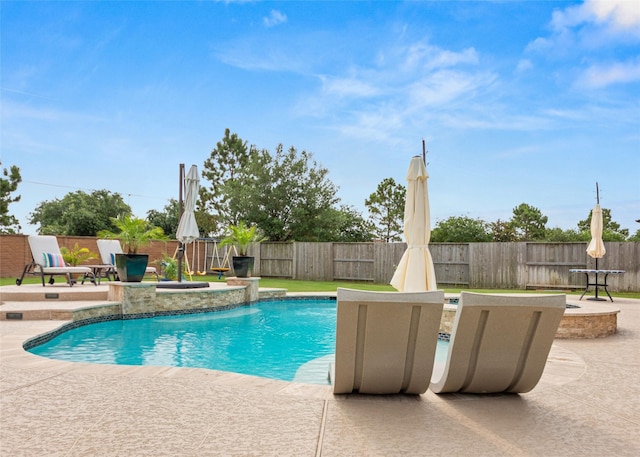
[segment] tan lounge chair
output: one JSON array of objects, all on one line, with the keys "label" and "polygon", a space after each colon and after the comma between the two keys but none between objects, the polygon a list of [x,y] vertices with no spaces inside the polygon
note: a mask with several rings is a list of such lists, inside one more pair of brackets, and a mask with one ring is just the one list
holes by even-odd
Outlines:
[{"label": "tan lounge chair", "polygon": [[[113,267],[106,272],[107,277],[109,280],[112,273],[117,278],[117,274],[115,264],[115,254],[122,254],[123,252],[120,242],[117,240],[101,239],[96,241],[100,254],[102,263],[106,265],[112,265]],[[155,276],[157,281],[159,277],[155,267],[147,267],[145,271],[145,275],[151,274]]]},{"label": "tan lounge chair", "polygon": [[88,278],[95,285],[97,285],[94,274],[90,268],[79,266],[67,266],[63,259],[57,240],[55,236],[46,236],[30,235],[28,239],[33,261],[26,265],[20,278],[16,279],[16,284],[20,286],[26,274],[32,274],[41,277],[42,285],[45,286],[45,276],[50,275],[48,284],[54,284],[54,276],[59,275],[66,276],[67,282],[70,286],[75,285],[71,275],[82,275],[82,284]]},{"label": "tan lounge chair", "polygon": [[405,293],[399,292],[371,292],[339,288],[337,294],[337,311],[335,364],[330,368],[334,394],[352,393],[371,394],[422,394],[427,390],[432,371],[444,299],[443,291]]},{"label": "tan lounge chair", "polygon": [[499,392],[524,393],[534,389],[541,376],[557,329],[566,307],[566,295],[509,296],[461,292],[450,341],[446,363],[435,366],[430,389],[436,393],[458,392],[465,393],[494,393]]}]

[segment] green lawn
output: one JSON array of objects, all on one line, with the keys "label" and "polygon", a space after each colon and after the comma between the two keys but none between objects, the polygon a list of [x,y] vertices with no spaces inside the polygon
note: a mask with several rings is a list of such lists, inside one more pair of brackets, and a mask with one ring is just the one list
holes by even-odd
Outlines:
[{"label": "green lawn", "polygon": [[[342,287],[356,289],[382,291],[394,291],[395,289],[389,285],[364,282],[336,281],[307,281],[276,278],[262,278],[260,281],[260,287],[271,288],[281,288],[286,289],[290,292],[335,292],[338,287]],[[483,293],[539,293],[539,291],[531,290],[499,289],[478,289],[444,288],[445,293],[458,293],[462,290],[466,290]],[[204,276],[193,276],[194,281],[219,282],[224,283],[226,278],[218,279],[217,275],[208,275]],[[640,293],[613,293],[615,297],[640,299]],[[9,285],[15,285],[16,278],[0,278],[0,286]],[[31,276],[24,278],[23,284],[39,284],[41,279]],[[56,277],[56,282],[63,282],[63,277]],[[580,295],[581,291],[569,293],[572,295]]]}]

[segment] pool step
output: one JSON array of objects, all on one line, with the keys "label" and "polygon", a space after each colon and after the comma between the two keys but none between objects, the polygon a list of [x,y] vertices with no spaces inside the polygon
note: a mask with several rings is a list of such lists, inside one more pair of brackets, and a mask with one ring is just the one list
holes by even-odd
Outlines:
[{"label": "pool step", "polygon": [[[62,321],[77,320],[87,317],[92,317],[97,313],[86,310],[98,307],[120,306],[118,302],[80,300],[82,301],[75,301],[51,302],[37,301],[3,302],[0,306],[0,320],[12,321],[19,320],[58,320]],[[106,309],[104,313],[113,313],[113,311]]]},{"label": "pool step", "polygon": [[78,301],[101,300],[107,300],[108,292],[108,286],[104,284],[99,286],[87,283],[83,285],[78,284],[71,287],[64,285],[45,286],[37,285],[7,286],[3,287],[0,293],[0,298],[1,302],[55,302]]}]

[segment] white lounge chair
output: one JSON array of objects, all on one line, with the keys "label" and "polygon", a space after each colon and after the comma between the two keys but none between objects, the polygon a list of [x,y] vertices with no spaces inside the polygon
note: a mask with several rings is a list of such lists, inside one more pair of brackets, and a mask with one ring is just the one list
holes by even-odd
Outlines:
[{"label": "white lounge chair", "polygon": [[401,292],[373,292],[339,288],[337,294],[337,312],[335,364],[330,368],[334,394],[352,393],[371,394],[422,394],[427,390],[431,376],[445,295],[442,291],[405,293]]},{"label": "white lounge chair", "polygon": [[[123,252],[120,242],[117,240],[101,239],[96,241],[100,254],[102,263],[106,265],[112,265],[111,269],[106,271],[107,278],[110,279],[110,275],[113,274],[117,278],[117,274],[115,264],[115,254],[122,254]],[[150,274],[155,275],[157,281],[158,279],[158,275],[155,267],[147,267],[144,274]]]},{"label": "white lounge chair", "polygon": [[495,393],[500,392],[523,393],[530,391],[536,386],[541,376],[558,327],[566,307],[566,296],[562,294],[526,296],[480,294],[462,291],[460,297],[451,335],[446,363],[435,365],[430,389],[436,393],[458,392],[465,393]]},{"label": "white lounge chair", "polygon": [[45,286],[45,276],[50,275],[48,284],[55,284],[54,276],[59,275],[66,276],[68,285],[73,287],[74,281],[71,276],[75,274],[82,275],[82,284],[88,278],[95,285],[97,285],[95,278],[91,268],[80,266],[67,266],[62,256],[57,240],[55,236],[46,236],[30,235],[28,239],[33,261],[26,265],[20,278],[16,279],[16,284],[20,287],[26,274],[33,274],[41,277],[43,286]]}]

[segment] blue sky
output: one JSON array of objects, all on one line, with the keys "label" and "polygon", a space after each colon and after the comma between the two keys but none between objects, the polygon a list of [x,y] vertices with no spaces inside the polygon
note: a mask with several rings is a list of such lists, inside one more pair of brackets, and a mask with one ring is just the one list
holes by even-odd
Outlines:
[{"label": "blue sky", "polygon": [[202,165],[227,127],[251,144],[274,151],[278,143],[311,152],[337,186],[342,203],[354,206],[367,215],[364,201],[388,176],[403,184],[411,156],[422,152],[422,138],[426,139],[432,224],[452,216],[508,220],[519,203],[532,204],[549,217],[548,227],[574,228],[595,204],[595,183],[599,181],[601,203],[623,227],[635,233],[640,217],[640,8],[636,0],[578,1],[253,2],[1,1],[1,166],[19,165],[23,180],[18,192],[23,199],[9,208],[21,221],[24,233],[36,233],[26,217],[39,203],[78,190],[106,189],[121,193],[136,215],[144,217],[149,209],[161,210],[170,198],[177,198],[179,163]]}]

